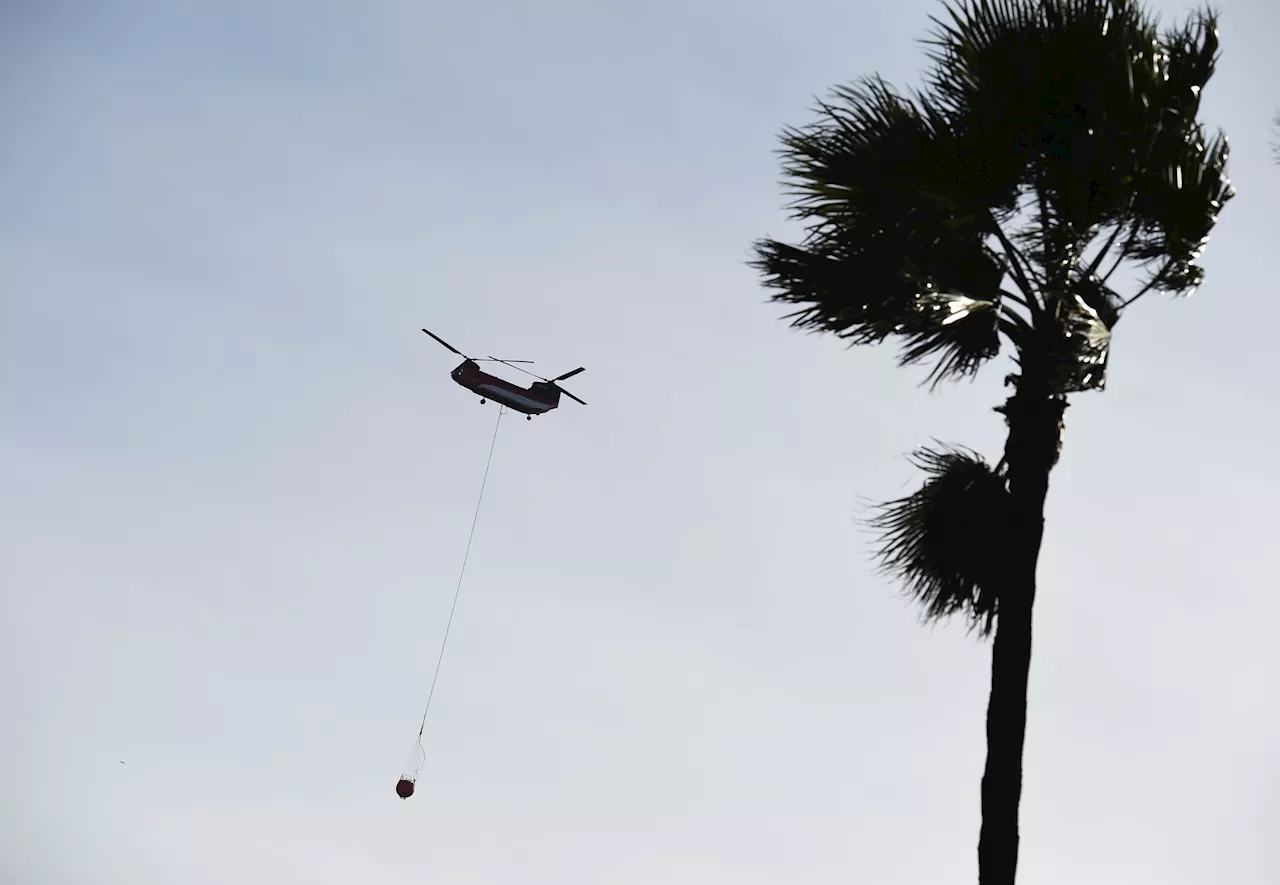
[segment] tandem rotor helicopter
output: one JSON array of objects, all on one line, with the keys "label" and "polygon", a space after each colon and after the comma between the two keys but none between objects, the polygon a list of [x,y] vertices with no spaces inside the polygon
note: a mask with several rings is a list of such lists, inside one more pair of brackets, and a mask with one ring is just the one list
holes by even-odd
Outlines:
[{"label": "tandem rotor helicopter", "polygon": [[[489,399],[526,415],[527,420],[558,407],[561,394],[585,406],[586,402],[560,387],[558,383],[586,370],[580,367],[553,378],[544,378],[522,367],[533,361],[499,359],[494,357],[476,358],[468,356],[425,327],[422,331],[453,353],[464,358],[464,362],[454,369],[451,376],[455,382],[480,396],[482,405]],[[484,372],[478,365],[482,360],[501,363],[538,379],[526,388]]]}]

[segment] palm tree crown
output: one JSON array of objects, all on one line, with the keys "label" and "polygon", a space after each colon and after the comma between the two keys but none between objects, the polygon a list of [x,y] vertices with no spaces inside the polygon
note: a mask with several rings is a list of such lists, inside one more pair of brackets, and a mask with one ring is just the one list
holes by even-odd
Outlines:
[{"label": "palm tree crown", "polygon": [[[1182,27],[1162,33],[1136,3],[1123,0],[974,0],[948,10],[929,42],[933,64],[925,90],[904,95],[876,77],[836,90],[831,101],[820,103],[817,123],[784,133],[785,174],[796,197],[795,216],[807,223],[807,235],[798,247],[767,239],[757,245],[757,262],[777,300],[799,305],[795,325],[835,333],[856,343],[878,342],[895,335],[905,341],[904,363],[934,359],[933,379],[969,374],[997,353],[1003,336],[1020,354],[1041,344],[1035,330],[1058,332],[1062,392],[1101,386],[1108,334],[1124,305],[1149,288],[1187,294],[1203,277],[1197,260],[1230,189],[1225,173],[1227,143],[1221,135],[1210,136],[1196,120],[1202,89],[1213,72],[1218,49],[1214,15],[1204,12]],[[1125,260],[1148,268],[1144,286],[1126,301],[1107,284]]]}]

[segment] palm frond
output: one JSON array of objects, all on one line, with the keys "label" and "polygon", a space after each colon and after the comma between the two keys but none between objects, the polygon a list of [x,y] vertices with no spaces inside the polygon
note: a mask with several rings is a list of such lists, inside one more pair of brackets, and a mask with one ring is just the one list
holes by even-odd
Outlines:
[{"label": "palm frond", "polygon": [[1201,127],[1196,126],[1176,149],[1167,153],[1165,165],[1147,175],[1135,198],[1135,211],[1142,220],[1141,231],[1127,253],[1139,261],[1157,266],[1150,279],[1153,289],[1189,295],[1202,281],[1205,272],[1197,262],[1208,242],[1210,233],[1222,208],[1235,194],[1226,172],[1229,149],[1226,137],[1220,134],[1207,142]]},{"label": "palm frond", "polygon": [[881,505],[869,525],[881,535],[878,557],[883,571],[901,580],[907,592],[923,606],[926,619],[942,619],[961,613],[982,636],[990,634],[998,614],[1003,552],[1000,547],[1009,520],[1008,495],[1005,479],[973,451],[954,447],[922,448],[913,454],[913,462],[929,476],[921,488],[913,494]]},{"label": "palm frond", "polygon": [[978,300],[962,294],[938,292],[929,283],[916,301],[916,315],[903,324],[907,342],[901,357],[903,365],[923,362],[932,357],[937,357],[928,379],[935,384],[948,377],[958,377],[975,374],[985,361],[997,355],[1000,344],[1000,315],[998,302],[990,300]]},{"label": "palm frond", "polygon": [[946,18],[934,17],[935,30],[927,42],[934,65],[928,79],[930,91],[957,126],[971,134],[975,149],[983,153],[1020,187],[1035,187],[1053,194],[1054,210],[1078,237],[1087,237],[1089,230],[1124,206],[1123,172],[1113,166],[1125,156],[1134,132],[1144,127],[1124,83],[1133,84],[1135,65],[1141,70],[1143,46],[1149,44],[1153,26],[1136,2],[1104,0],[967,0],[948,7]]},{"label": "palm frond", "polygon": [[1216,18],[1207,10],[1163,34],[1138,0],[963,0],[936,22],[929,44],[934,67],[929,77],[930,94],[960,130],[971,133],[977,149],[1048,201],[1053,229],[1036,231],[1054,248],[1041,251],[1049,266],[1075,257],[1061,253],[1080,250],[1101,228],[1137,222],[1143,233],[1129,245],[1129,256],[1146,262],[1152,254],[1173,259],[1159,279],[1159,288],[1182,291],[1199,278],[1193,263],[1231,190],[1225,176],[1225,141],[1209,137],[1196,122],[1203,89],[1214,71],[1218,54]]},{"label": "palm frond", "polygon": [[[772,300],[800,307],[787,317],[799,328],[832,332],[854,344],[878,343],[894,335],[905,339],[904,364],[935,358],[932,380],[969,374],[998,351],[1004,263],[986,244],[990,222],[986,207],[976,206],[955,185],[967,179],[959,170],[966,161],[941,119],[924,102],[897,94],[885,82],[875,79],[837,90],[831,102],[821,104],[818,121],[804,129],[789,129],[784,138],[784,171],[793,196],[793,215],[807,223],[806,236],[799,246],[766,239],[757,243],[753,265],[762,272],[766,286],[776,291]],[[969,305],[958,314],[940,305],[940,300]]]},{"label": "palm frond", "polygon": [[1102,390],[1105,386],[1111,339],[1111,327],[1102,317],[1100,311],[1079,295],[1074,295],[1070,301],[1063,300],[1058,303],[1058,318],[1062,331],[1056,340],[1062,352],[1053,362],[1058,372],[1052,380],[1053,390],[1059,395],[1090,390]]},{"label": "palm frond", "polygon": [[1203,91],[1214,72],[1220,54],[1216,16],[1207,9],[1191,17],[1186,23],[1161,35],[1150,57],[1150,67],[1143,69],[1147,79],[1140,94],[1147,127],[1138,134],[1144,141],[1131,147],[1134,158],[1129,180],[1132,195],[1128,202],[1128,216],[1138,235],[1125,246],[1124,255],[1152,266],[1148,288],[1189,295],[1202,281],[1204,272],[1197,262],[1224,205],[1235,195],[1226,171],[1230,147],[1223,133],[1209,134],[1197,120]]}]

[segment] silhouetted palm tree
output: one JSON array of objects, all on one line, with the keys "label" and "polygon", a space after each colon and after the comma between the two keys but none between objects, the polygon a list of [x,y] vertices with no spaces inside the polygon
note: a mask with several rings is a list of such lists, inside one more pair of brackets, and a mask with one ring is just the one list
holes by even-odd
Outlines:
[{"label": "silhouetted palm tree", "polygon": [[755,262],[775,300],[798,306],[788,317],[799,328],[833,333],[854,344],[902,341],[901,364],[930,363],[930,382],[972,375],[1006,345],[1017,369],[1005,379],[1014,392],[1000,408],[1009,429],[1003,456],[994,467],[969,450],[941,446],[916,453],[929,478],[917,493],[884,505],[873,522],[883,533],[881,561],[936,618],[962,612],[985,637],[994,631],[978,875],[983,885],[1011,885],[1015,880],[1033,602],[1049,475],[1058,458],[1068,394],[1102,388],[1113,328],[1121,315],[1148,291],[1188,295],[1203,279],[1197,260],[1232,189],[1226,176],[1227,140],[1196,122],[1202,93],[1219,56],[1215,15],[1206,9],[1181,26],[1162,30],[1136,0],[971,0],[945,9],[927,43],[931,64],[924,89],[903,94],[876,76],[836,90],[813,124],[784,131],[784,170],[807,234],[797,246],[769,239],[757,243]]}]

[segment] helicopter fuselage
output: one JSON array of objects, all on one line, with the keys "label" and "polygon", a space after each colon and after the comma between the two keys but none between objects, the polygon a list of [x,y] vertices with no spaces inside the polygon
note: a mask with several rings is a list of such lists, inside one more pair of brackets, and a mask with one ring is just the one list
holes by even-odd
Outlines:
[{"label": "helicopter fuselage", "polygon": [[451,376],[455,382],[485,399],[490,400],[527,415],[542,414],[559,406],[560,391],[553,386],[542,382],[537,382],[526,388],[482,371],[474,361],[468,359],[452,371]]}]

